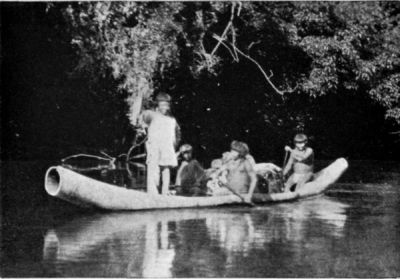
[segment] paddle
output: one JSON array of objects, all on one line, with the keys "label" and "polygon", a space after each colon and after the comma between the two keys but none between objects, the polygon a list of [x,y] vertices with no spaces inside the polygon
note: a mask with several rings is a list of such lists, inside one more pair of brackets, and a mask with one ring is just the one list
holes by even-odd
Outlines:
[{"label": "paddle", "polygon": [[[283,185],[284,185],[285,181],[286,180],[284,174],[283,176],[283,171],[286,166],[289,156],[288,157],[289,151],[285,149],[285,155],[284,159],[281,173],[282,175],[282,181]],[[282,189],[284,189],[284,187],[284,186],[282,186],[283,188],[280,190],[283,191]]]},{"label": "paddle", "polygon": [[289,151],[285,150],[285,155],[283,163],[282,170],[284,169],[287,162]]},{"label": "paddle", "polygon": [[254,203],[250,201],[251,202],[247,202],[244,197],[229,186],[225,184],[222,184],[222,186],[226,188],[230,191],[235,195],[241,198],[244,203],[249,205],[253,207],[256,206]]}]

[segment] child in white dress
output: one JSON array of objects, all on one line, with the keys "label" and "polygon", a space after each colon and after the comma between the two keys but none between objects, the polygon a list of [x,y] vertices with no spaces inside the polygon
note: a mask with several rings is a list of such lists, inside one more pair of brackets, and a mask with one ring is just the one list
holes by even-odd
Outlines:
[{"label": "child in white dress", "polygon": [[155,111],[145,111],[142,115],[143,122],[148,126],[148,139],[146,143],[147,157],[147,192],[151,194],[158,194],[157,186],[158,186],[160,178],[160,171],[161,169],[162,185],[162,189],[161,193],[165,195],[169,193],[170,177],[170,169],[176,167],[178,164],[175,149],[179,140],[180,134],[180,130],[176,120],[173,116],[170,115],[170,107],[171,97],[167,94],[161,93],[156,97],[157,107]]}]

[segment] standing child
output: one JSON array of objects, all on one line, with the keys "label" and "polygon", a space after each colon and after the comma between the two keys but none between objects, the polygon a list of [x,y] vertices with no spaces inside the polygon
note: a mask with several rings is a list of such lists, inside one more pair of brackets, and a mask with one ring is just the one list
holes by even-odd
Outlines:
[{"label": "standing child", "polygon": [[180,130],[176,120],[173,116],[170,115],[170,107],[171,97],[167,94],[161,93],[156,96],[157,107],[155,111],[145,111],[142,116],[143,118],[143,122],[148,125],[148,139],[146,143],[147,157],[147,192],[151,194],[158,194],[157,186],[158,186],[160,179],[160,172],[161,170],[162,186],[161,194],[165,195],[169,193],[170,177],[170,169],[178,165],[175,149],[180,137]]},{"label": "standing child", "polygon": [[309,147],[307,147],[307,136],[304,134],[297,134],[294,139],[295,147],[293,150],[289,146],[285,146],[285,151],[291,153],[288,162],[284,168],[283,175],[286,176],[293,169],[293,174],[289,177],[285,184],[285,190],[286,192],[290,191],[295,184],[297,189],[299,189],[307,182],[311,180],[313,176],[314,158],[313,150]]}]

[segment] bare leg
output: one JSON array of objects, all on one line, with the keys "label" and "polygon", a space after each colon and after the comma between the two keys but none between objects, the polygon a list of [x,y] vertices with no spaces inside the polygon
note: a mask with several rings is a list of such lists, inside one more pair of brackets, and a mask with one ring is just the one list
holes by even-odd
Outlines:
[{"label": "bare leg", "polygon": [[160,175],[159,174],[159,166],[156,164],[152,163],[147,165],[147,193],[152,194],[158,194],[157,186],[159,182]]},{"label": "bare leg", "polygon": [[168,167],[162,167],[161,171],[162,173],[162,195],[167,195],[169,190],[170,180],[170,168]]},{"label": "bare leg", "polygon": [[310,174],[305,174],[305,175],[301,177],[297,183],[296,190],[297,190],[301,189],[304,185],[304,184],[308,182],[312,179],[313,175],[313,173],[308,173]]}]

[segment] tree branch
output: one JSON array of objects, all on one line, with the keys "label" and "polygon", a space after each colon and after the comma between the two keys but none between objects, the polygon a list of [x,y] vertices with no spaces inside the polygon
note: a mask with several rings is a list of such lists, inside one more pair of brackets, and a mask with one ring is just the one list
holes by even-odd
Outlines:
[{"label": "tree branch", "polygon": [[[134,143],[128,151],[126,155],[126,162],[129,162],[131,158],[131,157],[130,157],[133,150],[137,147],[141,145],[147,140],[147,135],[141,142],[137,143],[137,137],[135,137]],[[133,157],[132,158],[133,158],[137,157],[135,156]],[[143,155],[142,153],[141,155]]]},{"label": "tree branch", "polygon": [[63,163],[67,160],[74,158],[83,157],[91,158],[95,159],[108,161],[112,161],[114,158],[110,157],[112,158],[106,158],[94,155],[86,154],[75,154],[77,155],[72,155],[64,158],[60,160],[62,161],[60,162],[64,162]]},{"label": "tree branch", "polygon": [[103,151],[100,151],[100,153],[104,155],[111,160],[114,159],[116,158],[110,156],[110,155]]},{"label": "tree branch", "polygon": [[[247,55],[244,53],[234,45],[233,44],[229,42],[229,43],[233,49],[234,49],[240,54],[255,64],[259,69],[265,78],[266,80],[275,91],[277,93],[281,95],[285,94],[284,93],[284,92],[280,90],[274,85],[270,79],[270,78],[265,72],[261,65],[254,59],[248,55]],[[215,34],[214,33],[213,38],[219,41],[223,41],[224,39]]]},{"label": "tree branch", "polygon": [[239,58],[236,56],[235,55],[231,49],[225,42],[221,41],[221,43],[229,52],[235,62],[239,62]]},{"label": "tree branch", "polygon": [[[233,22],[234,16],[234,12],[236,4],[235,2],[232,2],[231,11],[231,15],[230,19],[221,36],[224,40]],[[221,41],[219,41],[211,52],[210,55],[213,56],[219,47],[221,43]]]},{"label": "tree branch", "polygon": [[[231,26],[232,40],[232,45],[235,46],[236,44],[236,33],[233,25]],[[239,60],[239,58],[237,52],[235,48],[233,48],[233,50],[235,54],[236,59],[235,60],[237,63]]]},{"label": "tree branch", "polygon": [[260,43],[262,41],[259,40],[255,42],[254,41],[250,43],[247,49],[248,49],[249,52],[251,48],[255,45]]}]

